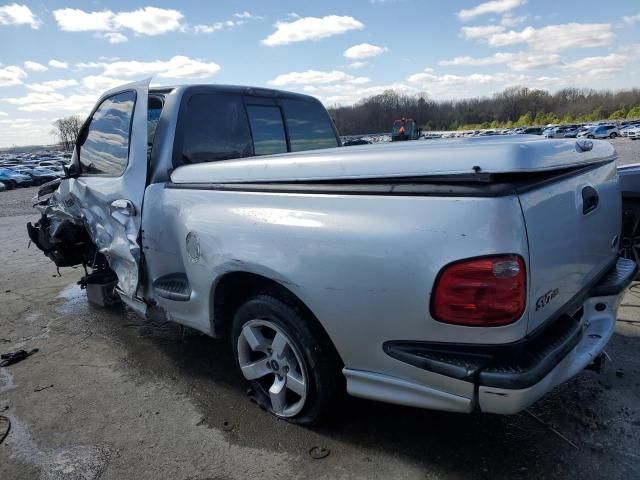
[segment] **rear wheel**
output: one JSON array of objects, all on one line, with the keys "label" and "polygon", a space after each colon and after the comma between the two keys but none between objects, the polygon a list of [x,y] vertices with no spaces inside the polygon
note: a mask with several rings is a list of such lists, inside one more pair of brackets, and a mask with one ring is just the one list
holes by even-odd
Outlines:
[{"label": "rear wheel", "polygon": [[14,189],[15,189],[17,185],[15,181],[11,180],[9,180],[5,182],[5,184],[9,190]]},{"label": "rear wheel", "polygon": [[633,260],[640,266],[640,201],[637,200],[623,199],[623,210],[622,229],[620,243],[620,255],[626,258]]},{"label": "rear wheel", "polygon": [[612,132],[609,137],[609,138],[613,139],[617,137],[617,134],[614,132]]},{"label": "rear wheel", "polygon": [[239,308],[233,320],[232,345],[237,365],[244,378],[251,384],[257,403],[274,415],[294,423],[305,424],[316,423],[327,414],[334,400],[340,392],[342,378],[337,357],[324,332],[300,307],[293,302],[262,293],[254,297]]},{"label": "rear wheel", "polygon": [[587,138],[592,139],[596,138],[595,137],[594,135],[588,135]]}]

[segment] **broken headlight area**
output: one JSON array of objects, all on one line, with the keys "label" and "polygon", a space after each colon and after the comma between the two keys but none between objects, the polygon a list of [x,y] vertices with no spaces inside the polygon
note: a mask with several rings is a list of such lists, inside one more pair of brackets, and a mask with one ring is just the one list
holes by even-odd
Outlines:
[{"label": "broken headlight area", "polygon": [[68,219],[53,221],[44,214],[36,224],[28,223],[27,228],[30,240],[52,260],[57,267],[69,267],[78,265],[89,266],[93,268],[106,264],[104,256],[97,251],[86,229],[81,225],[76,224]]}]

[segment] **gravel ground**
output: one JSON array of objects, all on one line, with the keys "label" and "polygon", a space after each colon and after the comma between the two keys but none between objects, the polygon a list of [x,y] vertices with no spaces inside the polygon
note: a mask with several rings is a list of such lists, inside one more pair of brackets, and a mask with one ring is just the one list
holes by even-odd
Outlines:
[{"label": "gravel ground", "polygon": [[[586,371],[552,392],[527,412],[512,416],[460,415],[404,408],[347,398],[332,423],[322,428],[300,428],[272,418],[249,401],[233,367],[228,341],[214,340],[189,330],[183,336],[176,325],[143,321],[124,311],[99,309],[89,306],[75,282],[82,272],[64,268],[60,277],[51,263],[35,248],[28,249],[24,224],[35,216],[30,206],[35,188],[0,193],[0,293],[0,351],[40,348],[31,358],[0,370],[0,414],[11,418],[12,430],[0,447],[0,479],[135,479],[356,478],[451,479],[474,478],[640,478],[640,356],[640,283],[630,290],[623,301],[616,332],[607,350],[612,360],[601,374]],[[640,142],[616,141],[621,163],[639,162]],[[330,449],[330,456],[314,461],[307,452],[314,446]]]}]

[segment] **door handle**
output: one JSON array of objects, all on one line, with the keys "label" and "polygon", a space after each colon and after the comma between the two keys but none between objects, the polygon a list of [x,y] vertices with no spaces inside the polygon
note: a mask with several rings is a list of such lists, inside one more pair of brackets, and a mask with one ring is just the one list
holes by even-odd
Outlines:
[{"label": "door handle", "polygon": [[134,204],[130,200],[124,199],[118,199],[113,201],[110,205],[110,212],[112,215],[117,212],[123,215],[130,216],[136,216],[136,209]]}]

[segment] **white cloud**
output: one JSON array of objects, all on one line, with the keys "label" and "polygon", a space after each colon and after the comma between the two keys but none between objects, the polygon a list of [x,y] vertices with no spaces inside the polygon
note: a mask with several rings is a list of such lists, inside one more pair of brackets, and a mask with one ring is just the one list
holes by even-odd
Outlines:
[{"label": "white cloud", "polygon": [[16,106],[19,110],[29,112],[51,112],[56,114],[60,112],[87,113],[95,103],[97,97],[93,94],[84,95],[74,94],[67,96],[54,92],[50,93],[30,92],[22,97],[5,98],[1,100],[9,104]]},{"label": "white cloud", "polygon": [[484,66],[504,64],[513,70],[520,71],[539,68],[545,68],[559,65],[561,63],[559,54],[533,53],[526,52],[510,53],[497,52],[493,55],[488,57],[476,58],[468,56],[455,57],[454,59],[440,61],[438,65],[449,66]]},{"label": "white cloud", "polygon": [[0,25],[28,25],[33,29],[38,29],[41,23],[37,17],[33,13],[28,6],[15,3],[12,4],[0,6]]},{"label": "white cloud", "polygon": [[269,46],[283,45],[291,43],[312,40],[316,40],[344,33],[351,30],[359,30],[365,28],[361,22],[350,16],[344,16],[330,15],[321,18],[313,17],[308,17],[298,18],[290,22],[276,22],[276,31],[260,42],[263,44]]},{"label": "white cloud", "polygon": [[68,64],[67,62],[66,62],[53,59],[48,62],[48,65],[54,68],[63,69],[67,69],[69,65]]},{"label": "white cloud", "polygon": [[243,19],[262,19],[262,17],[254,15],[247,11],[242,11],[244,12],[238,12],[233,14],[233,17]]},{"label": "white cloud", "polygon": [[101,75],[95,75],[91,76],[84,77],[83,82],[83,86],[90,90],[98,93],[103,92],[124,84],[129,83],[129,81],[105,76]]},{"label": "white cloud", "polygon": [[49,69],[45,66],[39,63],[32,61],[28,60],[24,62],[24,67],[29,70],[37,72],[43,72],[48,70]]},{"label": "white cloud", "polygon": [[199,25],[195,25],[194,28],[195,33],[213,33],[217,31],[222,30],[225,28],[225,22],[218,22],[208,25],[201,24]]},{"label": "white cloud", "polygon": [[220,66],[213,62],[208,62],[183,56],[175,56],[167,61],[157,60],[148,62],[138,61],[117,61],[109,63],[96,63],[91,66],[100,67],[104,69],[102,75],[108,77],[127,77],[149,75],[156,75],[159,77],[180,79],[195,78],[204,78],[212,76],[220,70]]},{"label": "white cloud", "polygon": [[213,33],[221,30],[234,28],[245,24],[251,20],[259,20],[263,17],[252,15],[249,11],[244,11],[233,14],[233,18],[225,21],[219,21],[212,24],[198,24],[193,27],[193,31],[196,33]]},{"label": "white cloud", "polygon": [[635,24],[636,22],[640,22],[640,12],[639,14],[627,16],[623,16],[622,19],[626,24],[631,25]]},{"label": "white cloud", "polygon": [[132,11],[114,12],[110,10],[88,12],[78,9],[67,8],[55,10],[53,13],[60,29],[64,31],[77,32],[93,31],[98,32],[110,32],[100,36],[112,43],[119,43],[125,41],[126,37],[119,31],[127,29],[139,35],[158,35],[183,28],[182,22],[184,17],[181,11],[148,6]]},{"label": "white cloud", "polygon": [[355,69],[359,69],[364,67],[368,65],[368,62],[364,61],[356,61],[358,62],[354,62],[348,65],[349,68]]},{"label": "white cloud", "polygon": [[6,112],[2,111],[0,111],[0,116],[8,116],[8,114]]},{"label": "white cloud", "polygon": [[79,9],[65,8],[52,11],[60,30],[71,32],[94,31],[106,31],[113,30],[115,27],[113,23],[114,13],[109,10],[90,12],[86,12]]},{"label": "white cloud", "polygon": [[269,84],[274,86],[297,85],[303,85],[326,84],[341,82],[356,84],[362,84],[371,81],[366,77],[355,77],[344,72],[336,70],[328,72],[312,70],[308,70],[303,72],[292,72],[279,75],[274,79],[267,82]]},{"label": "white cloud", "polygon": [[387,47],[381,47],[367,43],[362,43],[351,47],[346,50],[343,55],[349,59],[356,60],[375,57],[378,56],[387,51]]},{"label": "white cloud", "polygon": [[45,93],[53,92],[57,90],[79,85],[77,81],[73,79],[62,79],[60,80],[55,80],[47,81],[39,83],[35,83],[26,85],[28,89],[38,92]]},{"label": "white cloud", "polygon": [[463,27],[462,26],[461,30],[463,37],[467,39],[486,39],[491,37],[496,34],[504,32],[505,28],[503,26],[495,25],[487,25],[485,26]]},{"label": "white cloud", "polygon": [[483,39],[492,47],[496,47],[523,43],[527,43],[531,49],[541,51],[557,51],[575,48],[582,48],[602,46],[610,44],[614,38],[610,24],[591,24],[569,23],[570,24],[550,25],[539,28],[529,26],[519,31],[506,31],[500,26],[474,27],[462,27],[462,33],[466,38]]},{"label": "white cloud", "polygon": [[457,14],[460,19],[466,21],[481,15],[490,14],[499,14],[504,13],[520,6],[527,2],[525,0],[494,0],[482,3],[472,8],[460,10]]},{"label": "white cloud", "polygon": [[102,38],[108,40],[108,42],[112,44],[123,43],[128,41],[128,39],[124,34],[117,32],[108,32],[106,33],[99,33],[97,34],[98,38]]},{"label": "white cloud", "polygon": [[564,68],[584,76],[603,78],[610,76],[611,74],[623,71],[629,64],[632,59],[625,55],[612,53],[606,56],[598,56],[588,57],[566,64]]},{"label": "white cloud", "polygon": [[19,67],[15,66],[8,66],[4,67],[0,66],[0,87],[4,87],[17,85],[22,84],[24,79],[28,76],[24,70]]},{"label": "white cloud", "polygon": [[525,22],[529,17],[528,15],[524,15],[515,17],[509,12],[503,15],[500,21],[500,24],[505,27],[513,27],[520,24]]},{"label": "white cloud", "polygon": [[183,14],[177,10],[171,9],[165,9],[148,6],[131,12],[120,12],[115,15],[114,22],[117,28],[127,28],[141,35],[157,35],[172,31],[178,30],[182,27],[181,22],[183,18]]},{"label": "white cloud", "polygon": [[507,87],[519,85],[535,88],[542,88],[547,89],[570,83],[563,78],[546,76],[534,77],[522,74],[506,73],[501,72],[493,74],[474,73],[469,75],[453,75],[449,74],[437,75],[426,71],[409,76],[407,80],[411,84],[422,91],[426,91],[431,95],[441,98],[448,97],[477,96],[501,90]]}]

